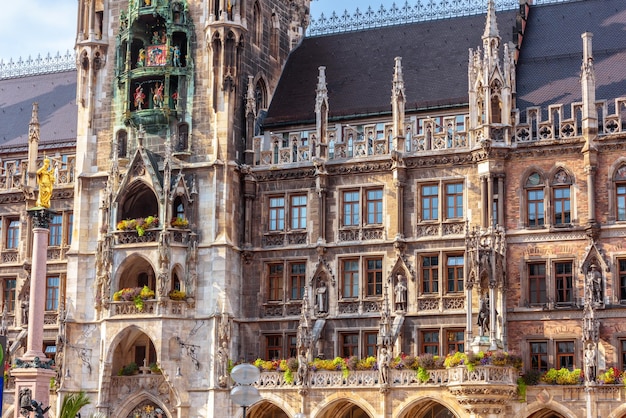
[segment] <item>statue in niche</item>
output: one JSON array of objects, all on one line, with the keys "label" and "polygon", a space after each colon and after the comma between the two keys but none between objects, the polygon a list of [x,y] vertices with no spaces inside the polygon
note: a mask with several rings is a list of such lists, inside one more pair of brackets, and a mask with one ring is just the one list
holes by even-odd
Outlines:
[{"label": "statue in niche", "polygon": [[326,286],[326,282],[323,280],[319,280],[317,289],[316,290],[316,301],[317,309],[318,313],[328,313],[328,290]]},{"label": "statue in niche", "polygon": [[32,409],[31,403],[32,393],[30,388],[22,388],[19,392],[19,396],[20,414],[24,416],[29,416],[29,413]]},{"label": "statue in niche", "polygon": [[397,278],[397,282],[394,288],[395,303],[395,307],[396,311],[405,311],[406,309],[407,295],[407,291],[406,280],[404,276],[398,273]]},{"label": "statue in niche", "polygon": [[477,324],[480,329],[480,336],[484,336],[489,330],[490,311],[489,306],[489,300],[486,296],[481,298],[479,311],[478,316]]},{"label": "statue in niche", "polygon": [[586,278],[587,297],[591,302],[596,303],[602,303],[602,291],[603,281],[602,274],[596,264],[592,263],[587,273]]},{"label": "statue in niche", "polygon": [[226,387],[228,382],[228,373],[227,375],[229,356],[229,352],[226,341],[224,341],[217,351],[217,358],[216,371],[218,382],[219,387]]}]

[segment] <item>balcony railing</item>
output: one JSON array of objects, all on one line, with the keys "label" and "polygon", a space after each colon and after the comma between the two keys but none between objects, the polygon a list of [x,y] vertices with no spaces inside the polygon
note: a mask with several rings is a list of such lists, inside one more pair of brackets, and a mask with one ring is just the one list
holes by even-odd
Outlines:
[{"label": "balcony railing", "polygon": [[[471,384],[484,384],[517,385],[518,370],[513,367],[489,366],[476,366],[471,372],[467,367],[461,366],[447,369],[436,369],[428,371],[429,378],[425,381],[418,379],[417,372],[411,369],[395,370],[389,370],[389,386],[441,386]],[[351,371],[346,375],[341,371],[331,371],[320,370],[308,372],[307,383],[310,388],[368,387],[373,387],[379,385],[379,371]],[[283,372],[262,372],[255,385],[260,389],[290,388],[297,387],[296,382],[287,382]]]},{"label": "balcony railing", "polygon": [[134,301],[111,301],[109,305],[109,316],[153,315],[162,315],[185,316],[189,307],[187,301],[182,301],[167,299],[160,301],[154,299],[143,301],[143,306],[141,309],[136,305]]}]

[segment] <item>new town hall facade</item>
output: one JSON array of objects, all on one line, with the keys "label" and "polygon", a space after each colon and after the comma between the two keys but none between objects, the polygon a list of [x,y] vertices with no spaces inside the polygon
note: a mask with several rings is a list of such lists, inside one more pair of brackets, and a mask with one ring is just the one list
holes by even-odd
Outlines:
[{"label": "new town hall facade", "polygon": [[[46,154],[57,171],[47,261],[43,352],[55,359],[57,376],[51,384],[52,418],[63,396],[83,390],[92,401],[83,411],[109,417],[239,417],[243,410],[230,399],[232,365],[243,361],[297,359],[298,368],[288,371],[265,367],[255,385],[261,397],[245,411],[248,417],[491,417],[626,417],[625,387],[608,381],[606,371],[626,369],[626,125],[626,4],[620,0],[598,0],[551,2],[471,0],[437,6],[416,4],[352,17],[346,14],[310,23],[310,0],[79,0],[76,51],[71,71],[48,58],[45,71],[26,72],[31,63],[3,64],[2,147],[0,275],[3,299],[2,333],[8,337],[11,359],[25,350],[33,229],[25,210],[35,205],[37,190],[34,174]],[[523,365],[477,363],[417,371],[399,364],[408,357],[444,357],[453,353],[503,353],[519,356]],[[575,384],[520,384],[517,378],[559,369],[583,370]],[[322,369],[318,365],[336,358],[376,359],[374,367]],[[3,417],[17,416],[9,369]]]}]

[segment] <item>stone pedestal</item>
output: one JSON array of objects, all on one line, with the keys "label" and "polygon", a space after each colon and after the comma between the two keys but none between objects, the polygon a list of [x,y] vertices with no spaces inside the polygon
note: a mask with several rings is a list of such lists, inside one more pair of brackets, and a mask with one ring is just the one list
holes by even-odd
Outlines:
[{"label": "stone pedestal", "polygon": [[40,368],[18,368],[10,370],[12,375],[15,379],[15,396],[16,402],[14,414],[14,418],[24,418],[20,413],[20,391],[23,389],[30,389],[32,399],[42,403],[44,408],[49,405],[50,380],[56,376],[55,370]]}]

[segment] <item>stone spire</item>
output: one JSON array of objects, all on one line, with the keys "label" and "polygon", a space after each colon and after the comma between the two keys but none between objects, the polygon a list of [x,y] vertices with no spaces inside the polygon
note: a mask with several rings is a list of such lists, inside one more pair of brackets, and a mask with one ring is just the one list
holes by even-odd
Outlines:
[{"label": "stone spire", "polygon": [[391,100],[393,119],[393,130],[394,146],[397,151],[405,151],[404,142],[405,138],[404,129],[405,105],[405,89],[402,70],[401,57],[395,57],[395,66],[392,87],[392,95]]},{"label": "stone spire", "polygon": [[38,150],[40,135],[40,125],[38,117],[38,102],[33,102],[31,119],[29,123],[28,142],[28,168],[27,170],[29,174],[27,182],[29,187],[35,187],[36,181]]},{"label": "stone spire", "polygon": [[319,66],[318,82],[316,92],[316,101],[315,105],[316,121],[316,125],[318,136],[317,144],[319,147],[319,152],[316,154],[321,158],[326,158],[327,137],[328,117],[328,94],[325,71],[326,67],[324,66]]},{"label": "stone spire", "polygon": [[483,34],[483,40],[487,38],[496,38],[500,39],[499,33],[497,25],[495,9],[495,4],[494,0],[489,0],[488,5],[487,15],[487,19],[484,33]]}]

